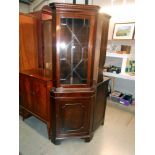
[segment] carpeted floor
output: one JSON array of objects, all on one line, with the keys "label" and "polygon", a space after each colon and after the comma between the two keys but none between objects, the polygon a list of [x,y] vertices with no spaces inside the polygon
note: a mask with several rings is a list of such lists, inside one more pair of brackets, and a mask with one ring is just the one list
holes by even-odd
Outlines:
[{"label": "carpeted floor", "polygon": [[45,124],[39,120],[34,117],[31,117],[23,121],[21,117],[20,116],[19,125],[20,129],[19,138],[19,150],[21,155],[134,155],[135,143],[134,139],[135,118],[134,113],[127,112],[110,105],[108,105],[106,110],[105,121],[105,122],[104,126],[100,126],[95,133],[93,138],[91,142],[86,144],[83,140],[79,139],[74,139],[66,140],[62,141],[61,145],[55,145],[49,140],[48,140],[46,124]]}]

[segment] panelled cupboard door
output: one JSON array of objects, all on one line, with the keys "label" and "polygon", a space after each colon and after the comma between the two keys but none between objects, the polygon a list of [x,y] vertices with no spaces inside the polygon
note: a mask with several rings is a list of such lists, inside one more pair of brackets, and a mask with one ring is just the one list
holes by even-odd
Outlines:
[{"label": "panelled cupboard door", "polygon": [[57,99],[56,106],[56,117],[58,118],[57,121],[57,132],[58,136],[60,134],[64,135],[67,134],[75,135],[73,134],[79,134],[88,133],[89,129],[89,122],[90,104],[90,100],[83,99],[83,100],[75,98],[74,100],[69,99],[65,99],[58,101]]},{"label": "panelled cupboard door", "polygon": [[32,85],[33,83],[32,79],[28,77],[24,76],[22,76],[22,89],[21,87],[22,91],[22,98],[21,96],[22,104],[21,102],[22,106],[23,106],[27,109],[31,111],[34,111],[34,104],[33,99],[34,93]]},{"label": "panelled cupboard door", "polygon": [[48,116],[48,107],[46,91],[47,91],[46,82],[39,80],[35,79],[35,81],[33,78],[33,84],[34,96],[35,112],[38,115],[42,118],[44,118],[46,120]]}]

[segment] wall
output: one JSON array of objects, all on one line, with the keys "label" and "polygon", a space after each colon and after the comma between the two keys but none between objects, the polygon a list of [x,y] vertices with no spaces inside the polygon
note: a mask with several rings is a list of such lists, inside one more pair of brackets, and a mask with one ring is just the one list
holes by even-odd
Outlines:
[{"label": "wall", "polygon": [[19,4],[19,12],[25,13],[29,13],[30,9],[30,6],[28,4],[20,3]]}]

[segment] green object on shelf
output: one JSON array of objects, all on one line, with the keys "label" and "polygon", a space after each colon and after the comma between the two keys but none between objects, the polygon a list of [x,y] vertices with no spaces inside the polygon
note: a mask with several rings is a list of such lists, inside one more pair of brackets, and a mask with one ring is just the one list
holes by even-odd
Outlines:
[{"label": "green object on shelf", "polygon": [[125,71],[127,73],[132,73],[130,72],[134,73],[135,71],[135,60],[129,60],[127,63],[127,65]]},{"label": "green object on shelf", "polygon": [[128,72],[128,68],[126,66],[125,71],[126,72]]}]

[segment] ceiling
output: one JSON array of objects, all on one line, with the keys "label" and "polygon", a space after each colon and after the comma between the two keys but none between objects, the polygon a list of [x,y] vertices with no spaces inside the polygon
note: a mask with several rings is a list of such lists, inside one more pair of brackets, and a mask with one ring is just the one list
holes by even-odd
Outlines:
[{"label": "ceiling", "polygon": [[34,1],[36,0],[19,0],[20,3],[24,3],[29,5]]}]

